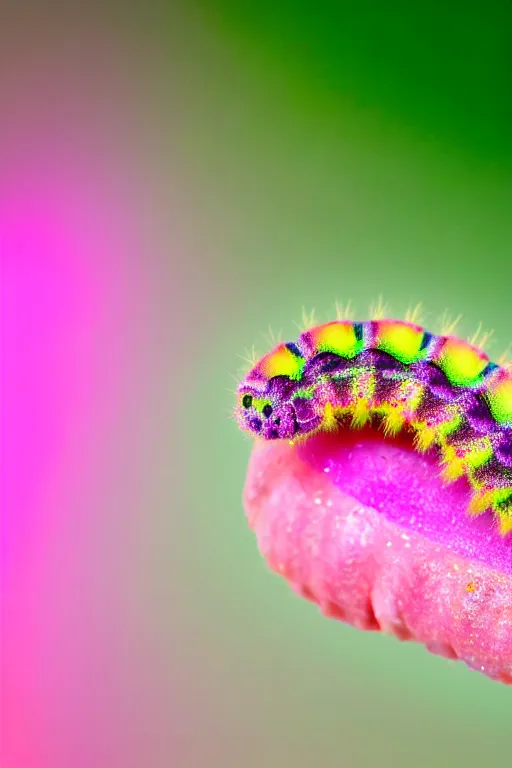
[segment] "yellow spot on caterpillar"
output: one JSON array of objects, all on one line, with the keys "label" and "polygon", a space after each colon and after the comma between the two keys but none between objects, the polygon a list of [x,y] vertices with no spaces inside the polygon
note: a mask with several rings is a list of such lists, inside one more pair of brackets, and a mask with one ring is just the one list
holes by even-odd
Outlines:
[{"label": "yellow spot on caterpillar", "polygon": [[493,492],[485,488],[481,488],[476,490],[472,497],[467,510],[472,516],[477,516],[479,515],[491,507],[493,502]]},{"label": "yellow spot on caterpillar", "polygon": [[351,424],[352,428],[357,429],[362,427],[370,420],[372,411],[374,388],[375,390],[375,375],[370,371],[366,371],[355,380],[352,386],[352,402],[353,400],[351,419]]},{"label": "yellow spot on caterpillar", "polygon": [[476,469],[486,463],[493,456],[493,449],[492,444],[489,438],[485,436],[464,446],[455,447],[445,445],[442,447],[443,457],[442,462],[444,466],[442,473],[442,478],[449,482],[454,480],[468,472]]},{"label": "yellow spot on caterpillar", "polygon": [[454,338],[448,338],[444,343],[437,362],[447,377],[453,384],[460,385],[469,385],[475,382],[489,363],[489,358],[482,352],[472,347],[467,343]]},{"label": "yellow spot on caterpillar", "polygon": [[509,510],[504,511],[502,510],[498,510],[500,531],[502,537],[512,531],[512,512]]},{"label": "yellow spot on caterpillar", "polygon": [[386,414],[383,421],[383,429],[386,436],[394,436],[405,426],[405,418],[401,411],[397,408],[391,408]]},{"label": "yellow spot on caterpillar", "polygon": [[462,419],[461,414],[453,407],[446,409],[446,420],[437,424],[433,428],[436,435],[436,440],[441,442],[450,435],[460,426]]},{"label": "yellow spot on caterpillar", "polygon": [[[271,401],[267,398],[253,397],[252,404],[256,410],[257,412],[261,413],[265,405],[271,405]],[[242,400],[242,398],[240,398],[240,403]]]},{"label": "yellow spot on caterpillar", "polygon": [[486,436],[474,441],[468,448],[464,455],[464,462],[466,469],[476,469],[486,463],[493,455],[493,447],[490,438]]},{"label": "yellow spot on caterpillar", "polygon": [[402,362],[408,364],[420,358],[421,356],[420,349],[424,334],[423,329],[398,321],[381,321],[378,326],[376,337],[376,346]]},{"label": "yellow spot on caterpillar", "polygon": [[361,428],[369,421],[371,414],[368,399],[358,399],[355,404],[352,414],[351,424],[352,428],[357,429]]},{"label": "yellow spot on caterpillar", "polygon": [[301,375],[304,363],[303,359],[296,356],[283,344],[264,357],[261,361],[259,367],[260,372],[267,378],[271,378],[280,375],[287,376],[291,379],[299,379]]},{"label": "yellow spot on caterpillar", "polygon": [[333,431],[337,430],[338,426],[338,422],[335,415],[335,409],[331,403],[326,403],[324,410],[322,425],[323,429],[327,431]]},{"label": "yellow spot on caterpillar", "polygon": [[435,430],[430,427],[424,422],[413,422],[411,426],[416,430],[414,441],[414,446],[418,452],[423,453],[427,451],[434,444],[436,437]]},{"label": "yellow spot on caterpillar", "polygon": [[451,482],[461,477],[464,473],[464,462],[462,458],[458,456],[453,448],[449,446],[444,446],[442,461],[443,468],[441,474],[442,479],[447,482]]},{"label": "yellow spot on caterpillar", "polygon": [[362,341],[358,341],[355,332],[353,324],[350,322],[338,321],[319,326],[312,332],[313,341],[318,351],[325,351],[332,352],[346,358],[352,358],[360,352],[363,346]]},{"label": "yellow spot on caterpillar", "polygon": [[488,402],[490,410],[494,418],[500,423],[507,423],[512,422],[512,378],[506,376],[490,386],[486,394],[486,398]]},{"label": "yellow spot on caterpillar", "polygon": [[472,593],[475,592],[476,586],[475,587],[475,582],[471,580],[466,586],[466,590],[468,593]]}]

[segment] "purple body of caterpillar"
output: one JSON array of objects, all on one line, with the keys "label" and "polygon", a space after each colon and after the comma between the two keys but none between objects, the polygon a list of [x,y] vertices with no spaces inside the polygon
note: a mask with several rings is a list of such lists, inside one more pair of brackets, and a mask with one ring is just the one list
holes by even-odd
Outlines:
[{"label": "purple body of caterpillar", "polygon": [[363,322],[336,321],[314,327],[303,333],[296,343],[280,344],[258,362],[240,384],[235,415],[241,428],[263,439],[301,439],[321,429],[358,428],[371,421],[392,435],[405,428],[413,430],[415,447],[421,452],[435,445],[439,451],[445,479],[449,481],[465,474],[473,489],[470,513],[477,514],[492,507],[497,517],[503,535],[512,529],[512,377],[507,369],[490,362],[486,354],[472,345],[453,336],[437,336],[413,323],[385,319]]}]

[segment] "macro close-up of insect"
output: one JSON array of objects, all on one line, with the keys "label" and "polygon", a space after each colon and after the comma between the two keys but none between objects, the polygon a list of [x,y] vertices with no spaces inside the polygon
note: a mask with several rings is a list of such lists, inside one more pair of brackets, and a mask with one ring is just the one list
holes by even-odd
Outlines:
[{"label": "macro close-up of insect", "polygon": [[[245,496],[248,519],[257,514],[256,532],[271,519],[274,541],[266,535],[264,550],[270,564],[326,613],[363,628],[382,629],[402,639],[416,639],[438,654],[464,659],[468,665],[506,683],[512,683],[512,625],[502,627],[512,607],[512,373],[505,360],[496,365],[478,345],[486,339],[479,333],[469,342],[456,336],[447,322],[443,333],[433,334],[415,322],[390,319],[384,316],[360,322],[342,318],[305,329],[296,341],[279,344],[255,364],[239,384],[235,416],[241,429],[271,445],[254,449]],[[290,516],[306,530],[315,524],[317,546],[314,556],[303,542],[311,540],[289,525]],[[419,592],[418,571],[427,566],[432,571]],[[478,622],[471,622],[478,605]]]}]

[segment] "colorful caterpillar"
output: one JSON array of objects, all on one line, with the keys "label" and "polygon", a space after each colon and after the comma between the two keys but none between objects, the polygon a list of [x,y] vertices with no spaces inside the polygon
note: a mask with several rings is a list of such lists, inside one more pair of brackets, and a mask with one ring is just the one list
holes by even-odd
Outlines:
[{"label": "colorful caterpillar", "polygon": [[490,508],[495,513],[502,536],[512,530],[512,374],[505,368],[491,362],[486,354],[476,347],[451,335],[435,335],[412,322],[383,319],[361,322],[339,320],[316,326],[302,333],[297,342],[279,344],[255,365],[239,386],[235,416],[241,428],[267,440],[284,439],[295,441],[321,430],[332,430],[341,427],[358,428],[370,421],[391,436],[409,428],[414,434],[414,446],[420,453],[437,446],[443,467],[443,477],[448,483],[464,475],[472,487],[472,498],[467,512],[477,515]]}]

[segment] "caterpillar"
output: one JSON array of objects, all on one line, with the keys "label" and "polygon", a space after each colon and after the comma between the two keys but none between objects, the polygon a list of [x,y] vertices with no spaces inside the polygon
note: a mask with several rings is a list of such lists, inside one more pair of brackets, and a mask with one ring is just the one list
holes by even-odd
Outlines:
[{"label": "caterpillar", "polygon": [[303,332],[295,342],[280,343],[254,365],[238,386],[235,417],[241,429],[260,439],[297,441],[306,439],[320,430],[357,429],[370,424],[393,436],[404,430],[412,432],[414,449],[421,453],[438,450],[444,480],[449,483],[464,475],[472,488],[468,514],[475,516],[491,509],[503,537],[512,530],[512,374],[507,368],[492,362],[484,351],[452,334],[436,335],[414,322],[384,318],[359,322],[336,320],[311,327]]}]

